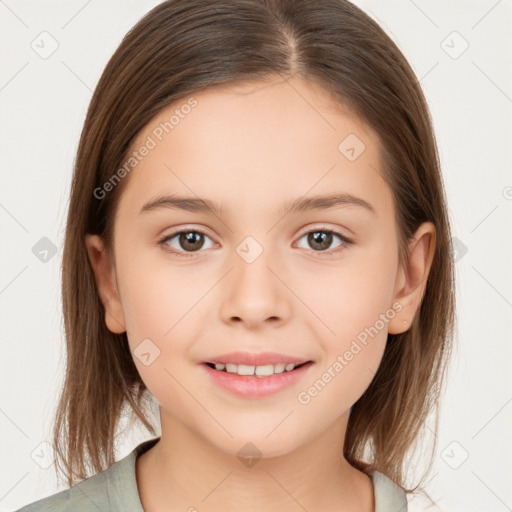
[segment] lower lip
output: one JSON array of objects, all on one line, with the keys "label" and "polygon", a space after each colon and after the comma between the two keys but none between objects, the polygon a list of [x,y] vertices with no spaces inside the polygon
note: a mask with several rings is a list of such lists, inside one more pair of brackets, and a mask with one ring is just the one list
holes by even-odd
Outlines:
[{"label": "lower lip", "polygon": [[214,382],[223,388],[239,396],[256,398],[268,396],[281,391],[299,381],[309,370],[313,363],[309,362],[300,367],[288,372],[287,371],[267,377],[247,376],[241,376],[235,373],[231,373],[216,370],[204,363],[201,365],[211,377]]}]

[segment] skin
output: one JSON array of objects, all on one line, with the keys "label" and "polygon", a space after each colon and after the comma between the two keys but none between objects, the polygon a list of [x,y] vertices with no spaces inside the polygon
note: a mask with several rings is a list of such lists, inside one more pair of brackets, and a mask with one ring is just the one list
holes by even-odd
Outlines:
[{"label": "skin", "polygon": [[[285,81],[279,77],[265,82],[212,88],[193,95],[199,103],[132,171],[116,212],[114,254],[108,255],[99,236],[87,235],[86,244],[105,312],[106,325],[114,333],[126,332],[132,352],[148,337],[161,353],[149,366],[133,357],[141,377],[160,405],[162,432],[161,442],[137,459],[136,472],[141,501],[146,511],[177,510],[228,511],[278,511],[307,510],[372,512],[375,506],[371,479],[344,460],[342,450],[350,409],[370,384],[382,358],[388,333],[405,332],[420,304],[433,257],[436,230],[431,223],[422,224],[409,244],[409,266],[401,269],[398,263],[398,244],[391,191],[383,178],[378,136],[320,87],[296,77]],[[270,397],[251,399],[235,396],[211,383],[199,362],[234,350],[283,352],[315,361],[305,379]],[[308,389],[349,346],[359,333],[376,322],[395,302],[403,307],[353,359],[306,405],[297,400],[298,393]],[[284,215],[278,209],[289,199],[330,193],[349,192],[372,204],[375,214],[353,204]],[[138,214],[145,202],[164,192],[214,200],[226,210],[222,216],[166,208]],[[208,233],[191,257],[175,256],[157,243],[168,233],[203,228]],[[319,228],[338,231],[354,241],[335,253],[343,243],[335,234],[326,250],[306,236]],[[131,148],[138,149],[155,127],[186,102],[186,98],[162,111],[138,135]],[[350,132],[363,141],[367,149],[351,162],[337,148]],[[264,251],[250,265],[235,251],[247,235],[255,238]],[[250,440],[263,455],[251,468],[242,464],[236,453]],[[168,248],[187,253],[177,236],[167,242]]]}]

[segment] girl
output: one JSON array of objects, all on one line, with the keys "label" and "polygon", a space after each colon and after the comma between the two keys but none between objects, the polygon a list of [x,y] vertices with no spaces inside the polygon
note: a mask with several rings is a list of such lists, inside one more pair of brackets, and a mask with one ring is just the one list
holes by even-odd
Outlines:
[{"label": "girl", "polygon": [[[27,506],[22,511],[168,511],[303,510],[378,512],[407,510],[406,461],[431,410],[437,411],[454,325],[454,279],[447,208],[428,108],[416,77],[398,48],[371,18],[346,0],[168,0],[155,7],[128,33],[106,67],[93,96],[80,141],[72,185],[63,260],[63,305],[67,345],[67,372],[53,431],[57,473],[62,472],[70,488]],[[116,463],[114,453],[121,415],[130,409],[153,436]],[[150,420],[150,403],[158,403],[161,434]]]}]

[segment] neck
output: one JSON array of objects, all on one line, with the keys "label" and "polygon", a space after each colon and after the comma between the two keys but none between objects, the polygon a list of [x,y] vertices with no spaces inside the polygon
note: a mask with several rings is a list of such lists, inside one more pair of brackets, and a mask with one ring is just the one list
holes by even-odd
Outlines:
[{"label": "neck", "polygon": [[341,454],[348,416],[341,418],[319,437],[286,454],[270,457],[261,456],[255,444],[239,441],[240,450],[232,454],[222,451],[161,410],[162,434],[160,441],[137,459],[136,466],[137,479],[141,501],[146,512],[160,511],[172,504],[174,509],[230,512],[243,510],[247,512],[260,511],[273,512],[304,509],[343,512],[374,512],[373,487],[370,478],[350,465]]}]

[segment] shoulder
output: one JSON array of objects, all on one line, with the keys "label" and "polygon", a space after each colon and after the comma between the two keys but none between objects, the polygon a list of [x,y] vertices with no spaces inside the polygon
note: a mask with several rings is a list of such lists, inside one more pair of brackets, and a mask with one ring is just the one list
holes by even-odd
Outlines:
[{"label": "shoulder", "polygon": [[39,500],[23,507],[15,512],[88,512],[92,511],[113,512],[128,510],[132,512],[143,512],[138,493],[135,472],[135,461],[137,456],[147,450],[157,442],[159,438],[155,438],[141,443],[130,453],[104,471],[96,474],[82,481],[70,488]]},{"label": "shoulder", "polygon": [[20,508],[17,512],[65,512],[70,511],[83,512],[94,509],[95,504],[99,510],[103,510],[101,504],[102,498],[105,494],[105,478],[102,473],[99,473],[70,488],[52,495]]},{"label": "shoulder", "polygon": [[405,490],[384,474],[378,471],[374,471],[369,475],[371,478],[374,486],[375,512],[407,512],[407,500]]},{"label": "shoulder", "polygon": [[77,484],[69,489],[64,490],[25,506],[15,512],[84,512],[92,510],[110,510],[105,505],[105,501],[107,493],[105,475],[112,467],[103,472],[95,475]]}]

